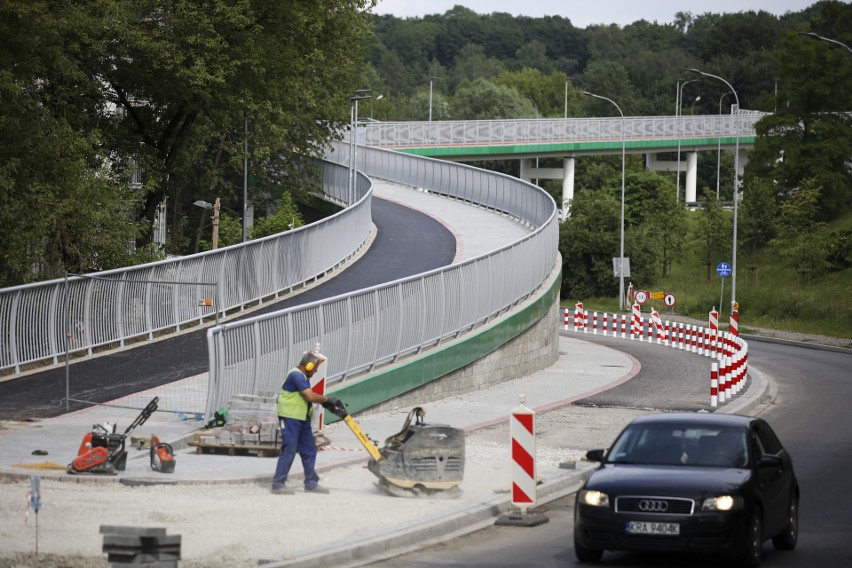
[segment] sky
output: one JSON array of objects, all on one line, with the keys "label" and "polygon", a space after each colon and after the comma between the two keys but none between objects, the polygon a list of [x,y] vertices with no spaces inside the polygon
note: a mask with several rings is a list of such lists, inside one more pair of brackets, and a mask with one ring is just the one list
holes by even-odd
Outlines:
[{"label": "sky", "polygon": [[778,15],[791,11],[796,12],[813,5],[818,0],[601,0],[591,1],[565,0],[379,0],[373,14],[389,14],[400,18],[421,17],[427,14],[443,14],[456,5],[462,5],[480,14],[499,12],[533,17],[560,16],[570,19],[572,25],[578,28],[584,28],[594,24],[615,24],[623,26],[642,19],[663,24],[673,22],[676,12],[690,12],[696,16],[707,12],[726,13],[763,10]]}]

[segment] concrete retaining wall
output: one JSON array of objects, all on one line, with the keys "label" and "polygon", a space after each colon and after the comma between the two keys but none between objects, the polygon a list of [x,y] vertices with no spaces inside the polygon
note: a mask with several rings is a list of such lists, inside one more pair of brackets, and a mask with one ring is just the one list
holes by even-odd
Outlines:
[{"label": "concrete retaining wall", "polygon": [[554,364],[559,356],[558,327],[560,323],[559,312],[559,299],[558,295],[549,310],[528,330],[486,356],[440,378],[401,396],[369,409],[363,413],[382,412],[398,407],[427,404],[446,398],[472,392],[531,374]]}]

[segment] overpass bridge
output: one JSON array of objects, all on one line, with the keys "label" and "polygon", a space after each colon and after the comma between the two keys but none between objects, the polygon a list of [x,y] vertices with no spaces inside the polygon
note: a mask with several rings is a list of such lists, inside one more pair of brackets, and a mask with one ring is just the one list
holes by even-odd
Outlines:
[{"label": "overpass bridge", "polygon": [[[646,155],[646,168],[656,171],[686,172],[685,199],[687,203],[696,201],[697,156],[699,151],[739,150],[738,175],[742,175],[746,161],[746,150],[753,146],[756,136],[754,125],[766,113],[740,110],[728,115],[544,119],[410,122],[370,122],[359,127],[359,143],[421,156],[459,162],[471,162],[487,160],[520,160],[520,178],[526,181],[545,179],[559,179],[563,180],[562,209],[567,210],[574,193],[575,162],[578,157],[621,154],[623,144],[626,153]],[[538,168],[538,159],[559,157],[563,164],[561,168]],[[675,160],[660,159],[661,154],[676,154]],[[686,160],[676,159],[685,152]]]}]

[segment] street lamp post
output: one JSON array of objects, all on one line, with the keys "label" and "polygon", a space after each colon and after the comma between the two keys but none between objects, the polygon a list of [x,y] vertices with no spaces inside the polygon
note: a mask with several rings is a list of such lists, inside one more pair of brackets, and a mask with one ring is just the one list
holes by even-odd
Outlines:
[{"label": "street lamp post", "polygon": [[813,32],[797,32],[798,35],[800,35],[813,38],[814,39],[835,44],[844,48],[852,54],[852,48],[845,44],[839,41],[819,35]]},{"label": "street lamp post", "polygon": [[701,95],[697,96],[696,97],[691,105],[690,111],[691,115],[694,115],[694,108],[695,104],[701,100]]},{"label": "street lamp post", "polygon": [[434,80],[439,79],[439,77],[432,76],[434,77],[430,77],[429,98],[429,112],[428,119],[430,123],[432,120],[432,112],[433,90],[433,84]]},{"label": "street lamp post", "polygon": [[247,112],[244,112],[244,165],[243,194],[242,229],[242,241],[244,244],[247,240],[247,204],[248,194],[248,123]]},{"label": "street lamp post", "polygon": [[350,165],[348,195],[347,206],[352,204],[354,197],[354,190],[356,173],[357,151],[357,133],[358,111],[358,101],[371,98],[369,89],[361,89],[355,91],[355,95],[350,98],[351,106],[350,148]]},{"label": "street lamp post", "polygon": [[212,247],[212,250],[216,250],[218,246],[220,211],[221,206],[220,202],[220,198],[217,197],[214,204],[200,200],[194,202],[193,204],[202,208],[213,211]]},{"label": "street lamp post", "polygon": [[739,198],[739,167],[738,163],[739,153],[740,115],[740,106],[738,96],[735,90],[729,82],[721,77],[692,68],[688,70],[706,77],[716,79],[722,82],[729,88],[731,93],[734,95],[737,109],[734,166],[733,201],[734,221],[733,219],[732,254],[732,275],[731,303],[732,313],[736,302],[737,253],[738,204]]},{"label": "street lamp post", "polygon": [[[721,145],[721,134],[718,138],[717,151],[717,171],[716,190],[717,202],[720,198],[720,167]],[[719,114],[721,117],[722,111],[722,100],[732,92],[728,91],[720,97],[719,104]]]},{"label": "street lamp post", "polygon": [[625,214],[625,171],[626,139],[624,115],[618,104],[606,97],[591,93],[583,90],[583,94],[596,98],[607,101],[615,106],[621,116],[622,159],[621,186],[620,213],[620,226],[619,273],[619,310],[624,310],[624,236]]}]

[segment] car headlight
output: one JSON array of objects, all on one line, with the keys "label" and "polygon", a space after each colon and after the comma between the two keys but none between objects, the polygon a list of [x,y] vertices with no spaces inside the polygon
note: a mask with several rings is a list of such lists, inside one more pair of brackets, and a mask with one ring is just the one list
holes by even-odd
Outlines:
[{"label": "car headlight", "polygon": [[744,504],[742,496],[721,495],[716,497],[705,499],[702,505],[702,511],[728,511],[742,509]]},{"label": "car headlight", "polygon": [[579,496],[580,503],[591,506],[598,507],[609,507],[609,498],[607,494],[596,490],[581,490]]}]

